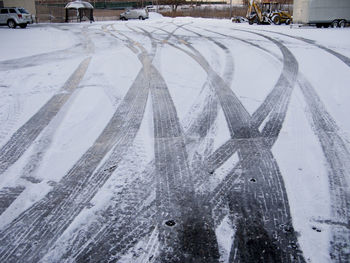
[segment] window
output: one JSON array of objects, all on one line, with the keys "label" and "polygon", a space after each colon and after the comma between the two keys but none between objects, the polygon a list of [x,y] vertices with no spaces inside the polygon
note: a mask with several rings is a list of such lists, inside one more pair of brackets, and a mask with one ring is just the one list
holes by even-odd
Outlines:
[{"label": "window", "polygon": [[20,8],[18,9],[20,13],[25,14],[30,14],[27,12],[28,11],[23,8]]},{"label": "window", "polygon": [[0,13],[3,14],[8,14],[8,9],[1,9],[1,12]]},{"label": "window", "polygon": [[9,9],[10,13],[15,13],[16,15],[16,10],[14,9]]}]

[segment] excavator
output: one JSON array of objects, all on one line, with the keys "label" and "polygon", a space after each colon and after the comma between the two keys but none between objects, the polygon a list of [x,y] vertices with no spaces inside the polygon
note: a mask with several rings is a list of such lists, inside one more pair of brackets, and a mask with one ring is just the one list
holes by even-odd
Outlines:
[{"label": "excavator", "polygon": [[248,3],[248,9],[247,14],[246,16],[250,25],[255,24],[253,23],[262,24],[270,24],[271,22],[271,21],[265,13],[263,13],[261,9],[255,0],[250,0]]},{"label": "excavator", "polygon": [[288,25],[292,22],[292,18],[290,14],[288,12],[280,10],[280,4],[278,3],[262,3],[261,7],[257,4],[255,0],[250,0],[248,3],[248,9],[246,17],[251,25],[255,23],[260,24],[269,24],[273,23],[277,25],[284,23]]}]

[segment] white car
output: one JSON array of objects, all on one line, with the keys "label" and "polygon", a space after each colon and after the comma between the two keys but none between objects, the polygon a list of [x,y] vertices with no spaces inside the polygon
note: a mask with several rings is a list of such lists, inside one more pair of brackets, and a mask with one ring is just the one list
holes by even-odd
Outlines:
[{"label": "white car", "polygon": [[148,10],[146,9],[130,9],[132,10],[128,10],[119,15],[121,20],[136,19],[144,20],[149,18]]},{"label": "white car", "polygon": [[21,28],[26,28],[27,24],[33,23],[33,19],[31,14],[26,10],[24,8],[16,7],[6,7],[4,8],[0,8],[0,25],[8,25],[9,28],[16,28],[18,24]]}]

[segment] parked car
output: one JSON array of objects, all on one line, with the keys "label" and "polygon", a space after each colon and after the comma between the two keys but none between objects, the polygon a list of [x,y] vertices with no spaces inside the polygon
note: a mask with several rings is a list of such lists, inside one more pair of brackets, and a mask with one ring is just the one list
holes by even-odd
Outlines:
[{"label": "parked car", "polygon": [[16,28],[18,24],[21,28],[26,28],[28,24],[33,23],[32,15],[25,9],[20,7],[7,7],[3,8],[0,8],[0,25],[8,25],[9,28]]},{"label": "parked car", "polygon": [[136,19],[144,20],[149,18],[148,10],[146,9],[130,9],[132,10],[128,10],[119,15],[121,20]]}]

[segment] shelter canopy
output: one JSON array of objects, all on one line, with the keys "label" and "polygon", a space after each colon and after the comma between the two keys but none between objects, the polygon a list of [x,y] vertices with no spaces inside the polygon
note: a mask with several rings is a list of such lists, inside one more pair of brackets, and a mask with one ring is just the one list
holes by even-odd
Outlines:
[{"label": "shelter canopy", "polygon": [[76,1],[70,2],[64,7],[67,9],[93,9],[93,7],[89,2],[77,0]]},{"label": "shelter canopy", "polygon": [[93,7],[89,2],[78,0],[70,2],[65,6],[66,13],[66,17],[65,21],[68,22],[69,20],[69,10],[76,10],[76,16],[77,20],[82,21],[83,17],[88,17],[90,21],[90,22],[94,21],[93,14]]}]

